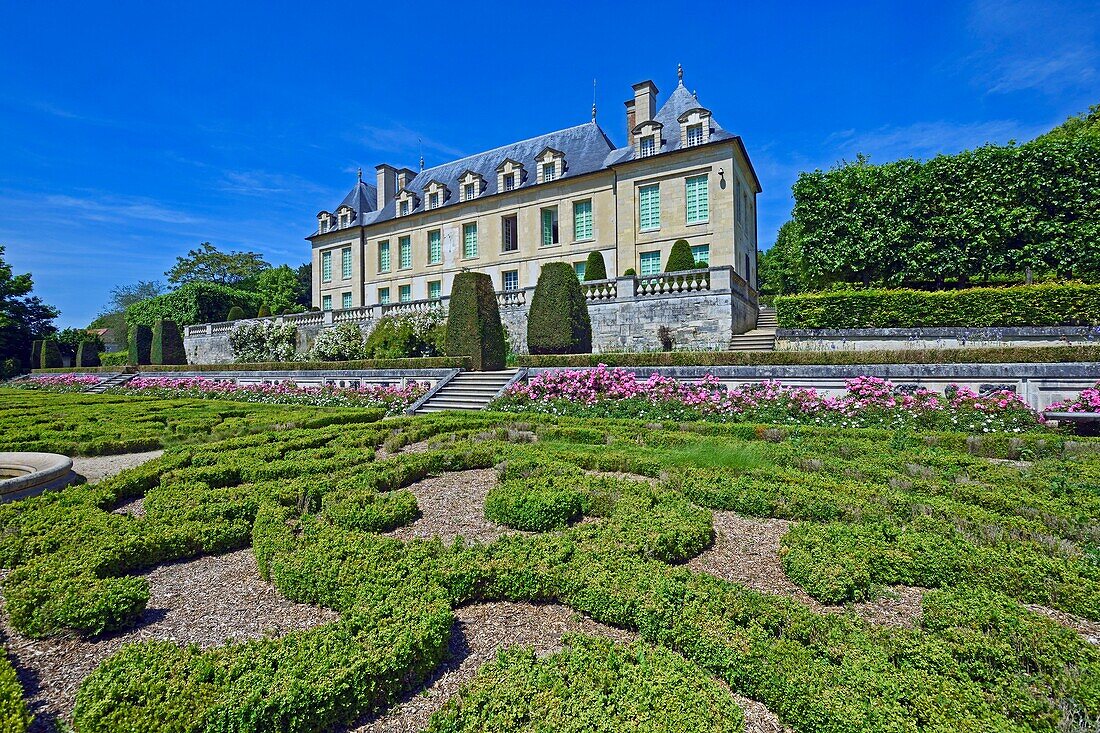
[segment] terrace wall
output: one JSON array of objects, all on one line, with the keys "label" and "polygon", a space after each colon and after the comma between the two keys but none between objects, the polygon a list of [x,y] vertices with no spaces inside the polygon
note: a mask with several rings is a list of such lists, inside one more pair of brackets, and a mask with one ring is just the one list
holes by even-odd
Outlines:
[{"label": "terrace wall", "polygon": [[776,349],[787,351],[847,351],[1005,347],[1060,346],[1100,343],[1100,327],[1078,326],[1055,327],[995,327],[973,328],[947,327],[913,328],[829,329],[778,329],[776,333]]}]

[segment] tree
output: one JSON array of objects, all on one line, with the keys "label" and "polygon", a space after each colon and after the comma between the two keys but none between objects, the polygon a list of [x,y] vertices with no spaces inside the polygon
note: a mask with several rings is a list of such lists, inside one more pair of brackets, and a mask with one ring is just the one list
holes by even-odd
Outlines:
[{"label": "tree", "polygon": [[129,306],[137,302],[164,294],[167,290],[163,283],[158,280],[152,281],[139,281],[134,284],[117,286],[111,289],[108,302],[101,311],[100,316],[116,313],[124,313]]},{"label": "tree", "polygon": [[[449,306],[445,342],[446,354],[453,357],[469,357],[472,369],[478,371],[496,371],[504,368],[506,357],[505,337],[495,293],[490,276],[484,273],[470,272],[460,272],[454,279]],[[574,284],[580,289],[575,274],[570,274]],[[571,273],[573,268],[560,262]]]},{"label": "tree", "polygon": [[665,272],[675,272],[695,269],[695,261],[689,243],[685,240],[681,239],[676,241],[671,249],[665,268]]},{"label": "tree", "polygon": [[761,254],[759,259],[758,282],[760,293],[772,295],[788,295],[803,292],[806,288],[803,271],[799,225],[794,221],[789,221],[780,227],[773,246]]},{"label": "tree", "polygon": [[299,266],[295,272],[299,287],[298,294],[297,303],[308,310],[312,305],[312,264],[308,262]]},{"label": "tree", "polygon": [[607,279],[606,267],[602,253],[594,251],[589,254],[586,263],[585,270],[584,281],[590,281],[603,280]]},{"label": "tree", "polygon": [[101,365],[101,361],[99,355],[101,348],[95,342],[81,342],[78,346],[73,365],[77,367],[97,367]]},{"label": "tree", "polygon": [[532,298],[527,325],[528,347],[532,354],[590,353],[592,349],[592,328],[585,297],[572,267],[568,263],[552,262],[543,266]]},{"label": "tree", "polygon": [[18,360],[21,366],[38,367],[27,363],[33,341],[50,336],[57,331],[51,322],[60,314],[56,309],[45,304],[36,296],[31,295],[33,284],[31,274],[14,275],[12,267],[4,261],[5,248],[0,244],[0,363],[10,359]]},{"label": "tree", "polygon": [[301,292],[301,284],[295,270],[285,264],[278,267],[266,269],[257,276],[255,290],[260,297],[263,304],[267,306],[272,313],[281,313],[288,307],[299,303]]},{"label": "tree", "polygon": [[177,257],[175,265],[165,274],[172,285],[178,286],[193,282],[202,282],[233,286],[243,286],[254,282],[262,272],[270,267],[261,254],[253,252],[234,252],[224,253],[208,242],[203,242],[198,248],[189,250],[186,256]]},{"label": "tree", "polygon": [[66,328],[58,333],[55,337],[63,356],[75,360],[79,346],[84,343],[92,344],[97,350],[102,351],[104,347],[103,341],[98,334],[90,333],[87,329]]},{"label": "tree", "polygon": [[245,310],[239,306],[232,306],[229,310],[225,318],[226,321],[235,321],[245,319]]}]

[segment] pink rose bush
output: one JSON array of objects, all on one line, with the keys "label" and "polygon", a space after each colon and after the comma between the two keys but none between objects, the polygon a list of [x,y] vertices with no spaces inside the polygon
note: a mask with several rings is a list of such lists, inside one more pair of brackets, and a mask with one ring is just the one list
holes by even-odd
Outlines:
[{"label": "pink rose bush", "polygon": [[135,377],[123,386],[109,391],[113,393],[147,395],[168,398],[221,399],[270,404],[297,404],[318,406],[383,407],[390,414],[399,414],[428,391],[428,383],[410,382],[404,387],[385,385],[366,385],[358,387],[303,387],[291,382],[239,385],[230,381],[216,380],[199,377],[174,378],[170,377]]},{"label": "pink rose bush", "polygon": [[728,388],[710,374],[691,384],[658,374],[641,379],[631,370],[600,365],[596,368],[547,372],[537,375],[526,384],[516,384],[491,406],[500,411],[647,419],[738,421],[772,424],[804,424],[839,427],[866,427],[889,428],[919,427],[974,432],[1018,432],[1042,428],[1043,420],[1017,395],[1005,390],[982,396],[965,387],[950,387],[946,396],[923,388],[900,394],[891,381],[865,375],[847,381],[845,395],[827,396],[812,388],[786,386],[774,380]]},{"label": "pink rose bush", "polygon": [[1053,403],[1048,409],[1053,412],[1100,412],[1100,380],[1094,386],[1083,390],[1076,399],[1072,400]]},{"label": "pink rose bush", "polygon": [[8,386],[54,392],[80,392],[99,383],[101,378],[91,375],[59,374],[44,374],[35,376],[12,383]]}]

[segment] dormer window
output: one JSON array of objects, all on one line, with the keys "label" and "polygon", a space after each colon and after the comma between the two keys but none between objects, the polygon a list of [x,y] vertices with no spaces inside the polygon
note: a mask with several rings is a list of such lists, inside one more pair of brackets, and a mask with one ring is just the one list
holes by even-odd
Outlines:
[{"label": "dormer window", "polygon": [[563,152],[547,147],[537,157],[539,183],[544,183],[556,180],[562,177],[565,171],[565,161]]},{"label": "dormer window", "polygon": [[522,184],[523,176],[523,165],[516,161],[511,159],[506,159],[497,168],[498,179],[497,186],[497,191],[511,191],[516,189]]},{"label": "dormer window", "polygon": [[464,200],[470,200],[476,197],[476,184],[472,183],[464,184],[463,192]]},{"label": "dormer window", "polygon": [[678,118],[681,130],[681,147],[690,147],[709,143],[711,117],[709,111],[703,108],[694,108],[683,113]]},{"label": "dormer window", "polygon": [[396,216],[401,217],[410,215],[416,206],[415,195],[410,191],[403,188],[398,191],[396,205]]},{"label": "dormer window", "polygon": [[444,204],[447,194],[447,189],[439,180],[432,180],[425,186],[424,191],[426,198],[426,209],[435,209],[439,208]]},{"label": "dormer window", "polygon": [[431,209],[439,208],[441,204],[440,201],[440,192],[434,192],[429,195],[428,204],[428,208]]},{"label": "dormer window", "polygon": [[542,164],[542,181],[544,182],[553,181],[556,177],[556,168],[555,163],[551,162]]},{"label": "dormer window", "polygon": [[347,206],[342,206],[337,211],[338,228],[344,228],[350,226],[355,213],[354,210]]},{"label": "dormer window", "polygon": [[701,123],[697,124],[687,126],[687,143],[688,147],[702,144],[703,140],[703,127]]},{"label": "dormer window", "polygon": [[503,189],[506,191],[514,190],[515,186],[516,173],[511,173],[502,177],[503,183]]},{"label": "dormer window", "polygon": [[655,142],[653,134],[648,136],[642,137],[640,143],[640,157],[647,157],[655,154]]},{"label": "dormer window", "polygon": [[332,215],[326,211],[318,212],[317,219],[318,217],[318,233],[324,233],[328,231],[332,228]]},{"label": "dormer window", "polygon": [[637,125],[632,132],[635,155],[638,158],[648,157],[660,153],[662,148],[662,135],[663,125],[655,120],[651,119]]},{"label": "dormer window", "polygon": [[400,202],[400,216],[407,216],[409,213],[410,202],[408,200],[404,200]]},{"label": "dormer window", "polygon": [[483,179],[481,175],[473,171],[467,170],[462,175],[459,180],[460,187],[460,196],[462,201],[469,201],[479,197],[483,189]]}]

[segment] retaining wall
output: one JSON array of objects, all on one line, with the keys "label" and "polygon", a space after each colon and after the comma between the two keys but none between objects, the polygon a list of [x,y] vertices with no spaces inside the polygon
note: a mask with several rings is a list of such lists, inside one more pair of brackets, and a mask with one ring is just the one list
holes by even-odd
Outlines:
[{"label": "retaining wall", "polygon": [[1100,327],[1024,327],[968,328],[944,327],[928,328],[830,329],[778,329],[776,333],[776,349],[795,351],[842,351],[924,349],[946,349],[976,347],[1058,346],[1100,343]]}]

